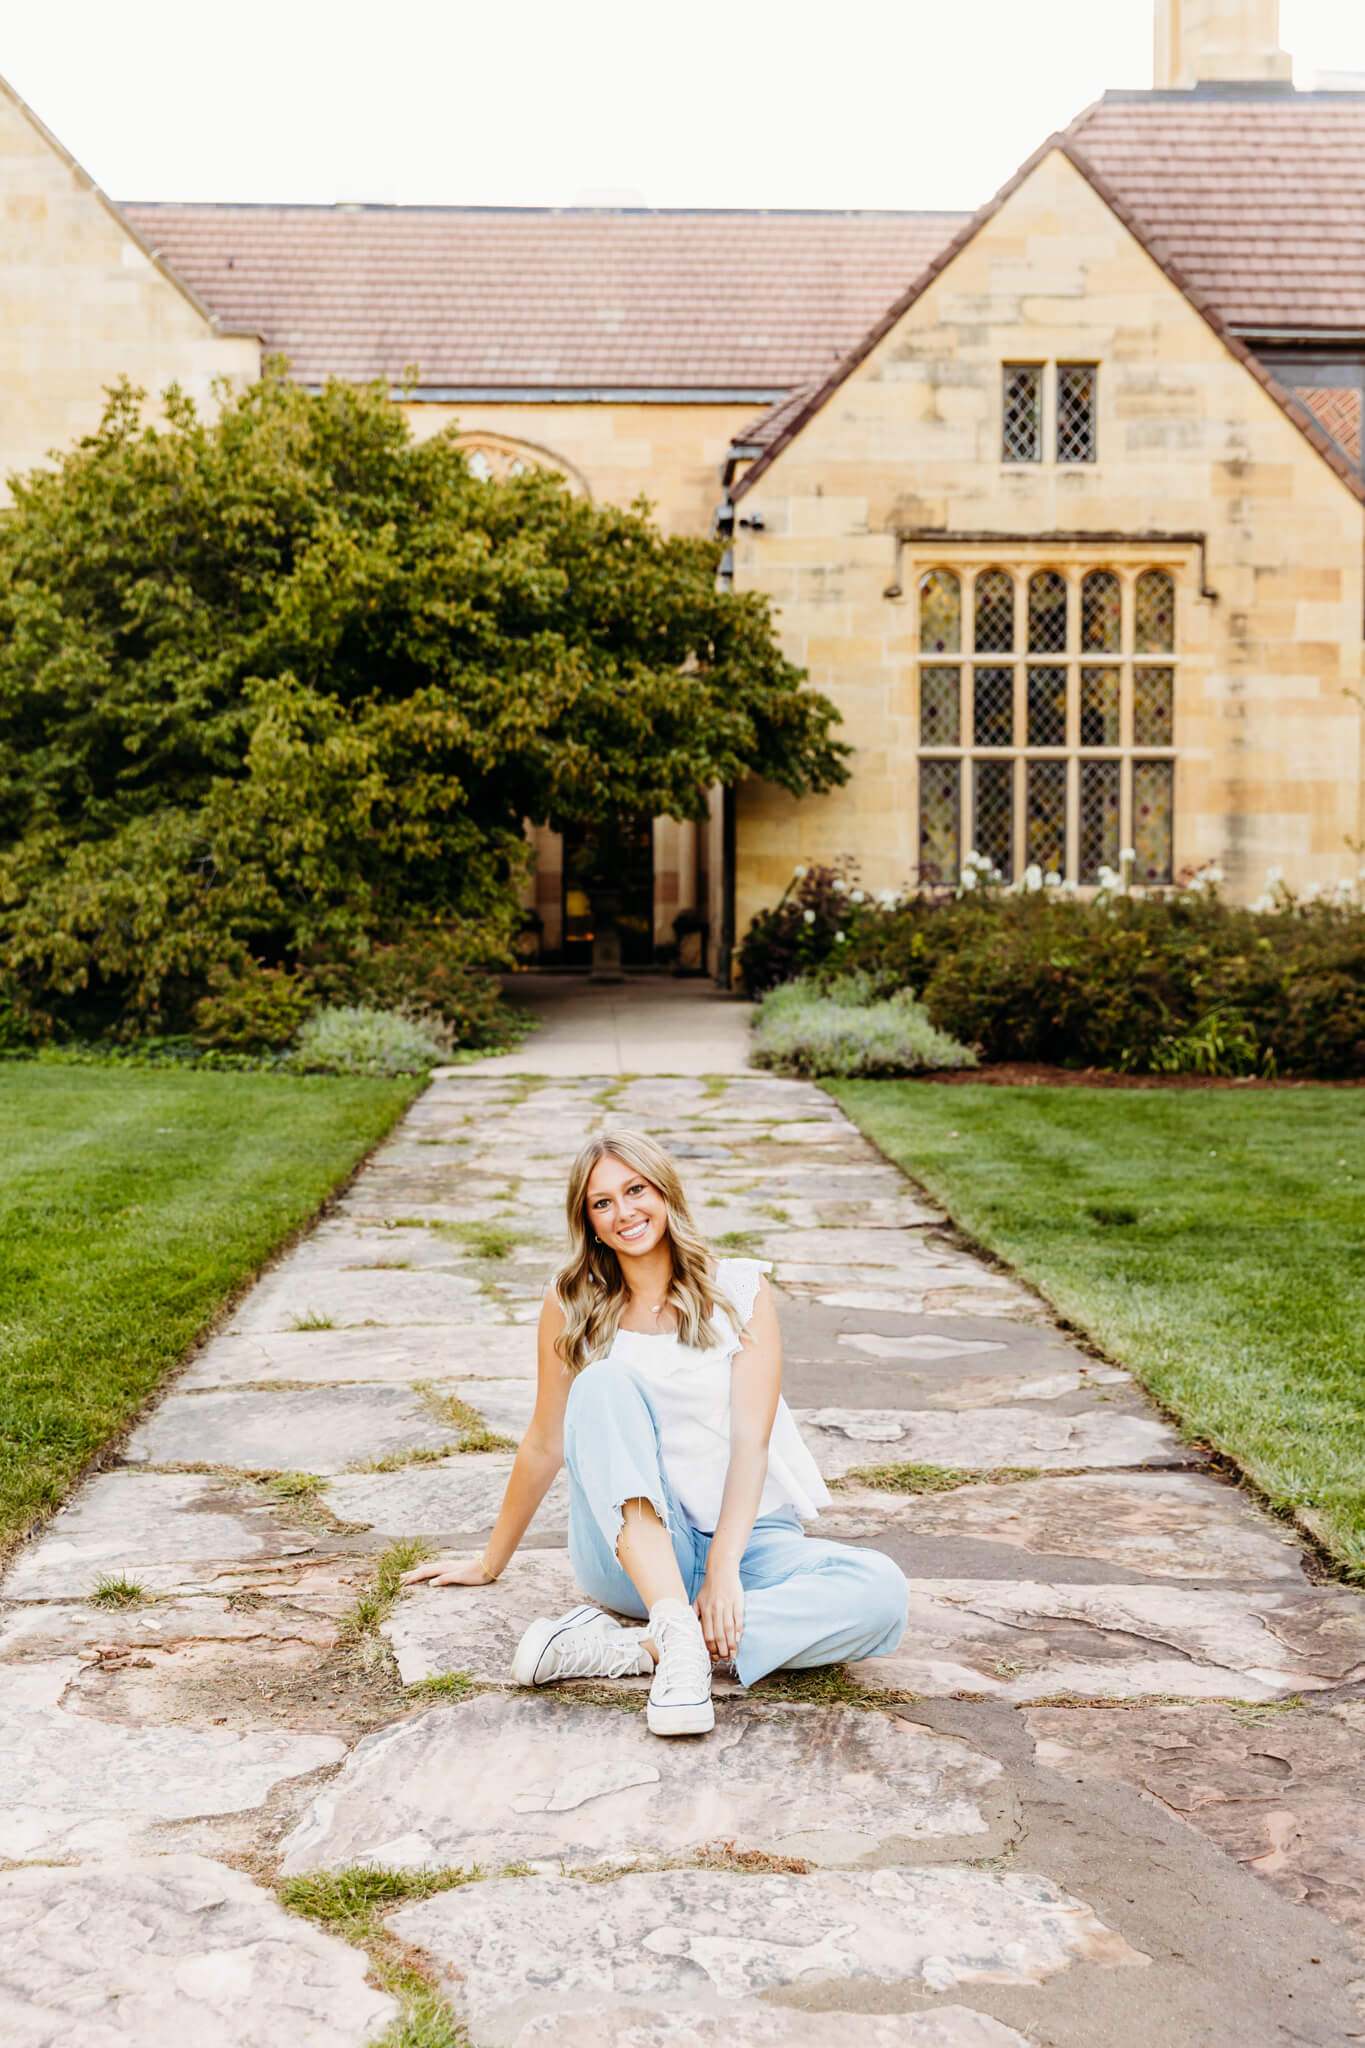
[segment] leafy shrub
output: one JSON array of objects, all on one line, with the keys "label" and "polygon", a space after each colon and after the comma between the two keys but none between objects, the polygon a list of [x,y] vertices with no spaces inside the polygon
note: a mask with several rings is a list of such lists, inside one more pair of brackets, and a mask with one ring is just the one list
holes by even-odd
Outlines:
[{"label": "leafy shrub", "polygon": [[329,1006],[315,1011],[301,1026],[289,1063],[299,1071],[384,1077],[423,1072],[447,1058],[451,1049],[451,1033],[437,1018],[351,1006]]},{"label": "leafy shrub", "polygon": [[877,1000],[866,977],[851,977],[822,987],[807,981],[791,982],[772,989],[762,1000],[755,1019],[753,1057],[756,1064],[794,1075],[867,1076],[890,1075],[975,1066],[976,1054],[933,1026],[921,1005],[905,991]]},{"label": "leafy shrub", "polygon": [[508,962],[516,908],[479,926],[453,920],[449,925],[413,928],[347,962],[317,968],[317,983],[329,998],[374,1009],[416,1011],[438,1018],[449,1031],[451,1045],[476,1048],[501,1047],[516,1033],[491,963]]},{"label": "leafy shrub", "polygon": [[284,968],[270,968],[249,958],[239,972],[220,966],[209,971],[209,993],[196,1004],[194,1012],[194,1038],[198,1045],[226,1051],[250,1053],[286,1047],[317,1003],[317,992],[310,976]]},{"label": "leafy shrub", "polygon": [[779,906],[755,919],[740,955],[751,992],[762,992],[799,960],[801,972],[820,981],[860,972],[876,996],[904,992],[920,999],[933,1024],[992,1062],[1028,1061],[1126,1071],[1351,1076],[1365,1073],[1365,907],[1348,893],[1297,900],[1282,887],[1253,907],[1229,906],[1207,885],[1154,893],[1108,889],[1087,900],[1058,888],[973,888],[958,895],[868,896],[842,870],[800,870]]}]

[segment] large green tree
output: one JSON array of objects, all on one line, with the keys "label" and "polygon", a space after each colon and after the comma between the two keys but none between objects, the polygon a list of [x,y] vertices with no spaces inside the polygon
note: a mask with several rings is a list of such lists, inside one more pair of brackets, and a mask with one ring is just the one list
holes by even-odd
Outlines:
[{"label": "large green tree", "polygon": [[214,965],[250,954],[273,961],[344,957],[417,924],[440,922],[492,956],[505,941],[524,860],[522,820],[598,822],[624,810],[699,817],[710,785],[758,773],[799,794],[844,779],[835,711],[779,653],[764,602],[718,589],[712,543],[661,537],[643,506],[627,511],[588,503],[542,472],[482,482],[447,434],[418,443],[382,391],[335,384],[309,395],[276,370],[207,420],[173,389],[158,428],[144,424],[142,392],[114,390],[100,429],[47,470],[13,480],[14,508],[0,520],[0,938],[12,998],[53,1012],[167,1023],[182,1015]]}]

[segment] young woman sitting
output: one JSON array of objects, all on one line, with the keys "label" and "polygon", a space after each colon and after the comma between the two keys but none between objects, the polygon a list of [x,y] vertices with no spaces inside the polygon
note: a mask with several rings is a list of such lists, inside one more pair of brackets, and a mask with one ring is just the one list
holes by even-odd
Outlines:
[{"label": "young woman sitting", "polygon": [[[512,1677],[521,1684],[653,1674],[646,1718],[656,1735],[702,1733],[714,1726],[711,1690],[713,1659],[748,1685],[775,1669],[815,1666],[890,1653],[905,1629],[908,1590],[899,1567],[881,1553],[807,1537],[802,1528],[831,1498],[781,1394],[781,1345],[773,1298],[758,1261],[715,1258],[691,1219],[677,1169],[665,1151],[644,1134],[621,1130],[590,1139],[573,1164],[566,1196],[571,1254],[547,1291],[539,1320],[537,1401],[489,1541],[481,1556],[462,1565],[421,1565],[405,1583],[488,1584],[504,1571],[562,1464],[569,1475],[569,1556],[579,1585],[595,1604],[533,1622],[517,1646]],[[635,1616],[642,1625],[623,1628],[615,1615]]]}]

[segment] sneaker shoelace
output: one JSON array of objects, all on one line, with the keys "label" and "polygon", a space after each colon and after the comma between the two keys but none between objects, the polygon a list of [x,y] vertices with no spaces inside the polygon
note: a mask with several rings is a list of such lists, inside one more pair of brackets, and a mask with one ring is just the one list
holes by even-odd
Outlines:
[{"label": "sneaker shoelace", "polygon": [[701,1698],[709,1692],[711,1679],[711,1660],[700,1626],[691,1614],[662,1616],[653,1625],[653,1639],[659,1657],[655,1685],[660,1693],[678,1691],[691,1698]]},{"label": "sneaker shoelace", "polygon": [[604,1629],[599,1626],[586,1626],[566,1631],[555,1645],[556,1675],[561,1678],[592,1677],[615,1678],[637,1674],[640,1662],[640,1636],[638,1631]]}]

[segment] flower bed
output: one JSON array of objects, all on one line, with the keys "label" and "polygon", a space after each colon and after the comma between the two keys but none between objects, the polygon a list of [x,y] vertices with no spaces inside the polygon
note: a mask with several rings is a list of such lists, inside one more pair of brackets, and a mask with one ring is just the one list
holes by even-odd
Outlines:
[{"label": "flower bed", "polygon": [[754,920],[740,950],[743,979],[753,995],[804,975],[825,983],[856,973],[870,998],[906,993],[922,1002],[928,1021],[989,1061],[1028,1061],[1139,1072],[1346,1077],[1365,1075],[1365,907],[1354,882],[1328,896],[1295,897],[1272,870],[1266,896],[1246,909],[1223,901],[1215,869],[1181,889],[1143,895],[1115,873],[1087,900],[1031,870],[1017,887],[1005,890],[983,863],[971,861],[956,894],[868,895],[850,868],[799,869],[780,903]]}]

